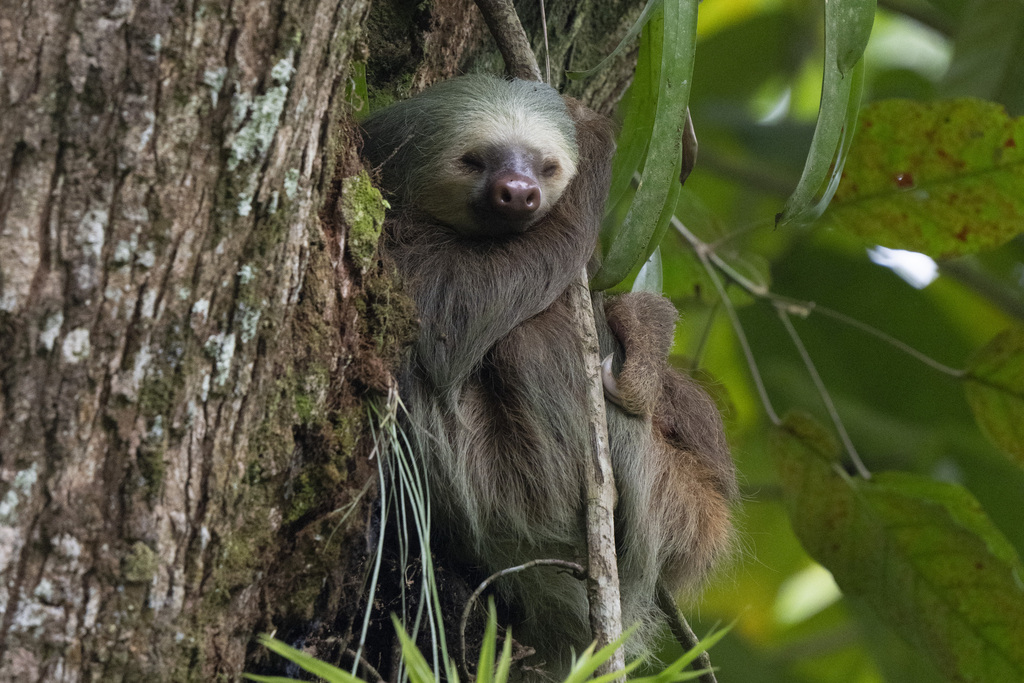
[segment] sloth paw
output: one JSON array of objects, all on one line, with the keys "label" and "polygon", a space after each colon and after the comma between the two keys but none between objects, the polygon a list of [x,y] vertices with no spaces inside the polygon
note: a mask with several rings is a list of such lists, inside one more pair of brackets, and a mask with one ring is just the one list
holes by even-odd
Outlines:
[{"label": "sloth paw", "polygon": [[662,389],[662,377],[667,371],[666,359],[672,340],[677,313],[669,301],[660,296],[647,293],[629,293],[614,297],[606,303],[605,310],[609,328],[623,349],[624,361],[616,374],[612,357],[606,358],[602,364],[602,378],[607,398],[629,413],[637,415],[652,415],[657,405]]},{"label": "sloth paw", "polygon": [[606,398],[628,413],[636,415],[652,415],[661,392],[661,378],[658,368],[646,367],[627,358],[617,377],[613,369],[614,354],[610,354],[602,361],[601,368],[602,382]]}]

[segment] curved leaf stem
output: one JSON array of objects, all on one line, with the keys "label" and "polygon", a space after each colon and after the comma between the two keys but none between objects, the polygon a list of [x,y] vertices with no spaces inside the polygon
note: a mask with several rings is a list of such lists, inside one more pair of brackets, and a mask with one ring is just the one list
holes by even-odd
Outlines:
[{"label": "curved leaf stem", "polygon": [[467,658],[467,649],[465,633],[472,608],[488,586],[501,577],[540,566],[554,566],[570,571],[575,578],[582,581],[587,578],[587,571],[579,563],[558,559],[534,559],[523,564],[503,569],[496,572],[484,579],[468,598],[463,610],[460,620],[459,627],[461,667],[464,673],[468,674]]},{"label": "curved leaf stem", "polygon": [[800,356],[814,384],[847,452],[859,475],[865,479],[871,479],[871,474],[864,464],[850,438],[844,424],[814,363],[793,324],[784,304],[775,301],[774,306],[778,315]]}]

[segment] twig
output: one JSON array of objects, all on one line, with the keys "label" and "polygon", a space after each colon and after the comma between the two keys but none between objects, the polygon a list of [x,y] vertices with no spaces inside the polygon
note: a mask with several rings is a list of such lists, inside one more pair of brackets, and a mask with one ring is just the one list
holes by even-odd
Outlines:
[{"label": "twig", "polygon": [[506,71],[510,76],[526,80],[541,81],[541,74],[534,54],[514,8],[510,0],[475,0],[504,60]]},{"label": "twig", "polygon": [[787,312],[807,317],[814,311],[876,337],[933,369],[956,378],[963,378],[967,374],[965,370],[953,368],[935,360],[918,350],[875,327],[839,312],[811,301],[800,300],[772,293],[765,285],[755,283],[741,275],[719,256],[715,250],[716,246],[726,238],[730,238],[739,233],[732,233],[714,243],[705,243],[688,230],[677,218],[673,217],[672,224],[699,256],[702,253],[731,280],[753,297],[784,305]]},{"label": "twig", "polygon": [[671,220],[673,226],[692,246],[717,291],[731,323],[745,357],[761,401],[766,413],[773,424],[780,425],[781,420],[773,407],[757,366],[753,353],[734,307],[729,299],[725,288],[712,263],[707,245],[689,231],[674,215]]},{"label": "twig", "polygon": [[474,679],[469,673],[466,656],[467,651],[465,634],[469,617],[473,606],[487,588],[498,578],[539,566],[555,566],[570,570],[576,579],[583,580],[587,577],[586,571],[580,564],[569,561],[557,559],[536,559],[520,565],[501,570],[487,577],[474,591],[468,599],[463,611],[460,621],[459,633],[460,639],[460,665],[462,669],[462,673],[467,683],[471,683]]},{"label": "twig", "polygon": [[[699,640],[688,623],[685,617],[679,609],[673,597],[660,581],[657,588],[657,598],[658,606],[666,616],[673,635],[685,652],[692,649],[698,644]],[[718,683],[712,670],[709,654],[704,650],[691,664],[691,668],[695,670],[708,670],[699,677],[700,683]]]},{"label": "twig", "polygon": [[550,51],[548,39],[548,33],[546,19],[546,10],[544,0],[539,0],[540,16],[543,35],[544,39],[545,59],[545,82],[551,86],[551,70]]},{"label": "twig", "polygon": [[362,671],[364,680],[368,680],[372,683],[384,683],[384,680],[380,673],[363,657],[350,649],[346,648],[343,654],[352,657]]},{"label": "twig", "polygon": [[[590,606],[590,619],[592,634],[598,649],[618,639],[622,634],[621,596],[617,563],[614,524],[614,511],[617,495],[610,455],[599,346],[587,275],[585,266],[572,287],[571,310],[581,337],[585,367],[589,369],[588,406],[592,447],[586,461],[588,574],[587,589]],[[598,675],[624,669],[626,660],[620,647],[597,671]]]},{"label": "twig", "polygon": [[851,460],[861,477],[865,479],[871,479],[871,474],[864,464],[850,438],[843,422],[803,342],[793,325],[788,313],[783,305],[776,303],[775,308],[786,330],[790,337],[815,385],[829,415]]},{"label": "twig", "polygon": [[[808,304],[813,307],[813,311],[833,319],[871,335],[890,345],[933,369],[958,379],[967,376],[967,371],[950,367],[932,358],[894,337],[866,323],[824,306],[816,305],[812,302],[800,302]],[[783,298],[776,295],[770,296],[783,300]]]},{"label": "twig", "polygon": [[700,259],[714,265],[730,279],[753,297],[769,301],[791,314],[807,317],[812,313],[819,313],[875,337],[937,371],[958,379],[964,378],[967,374],[965,370],[954,368],[940,362],[883,331],[875,327],[830,308],[820,305],[815,302],[795,299],[771,292],[766,286],[756,283],[741,275],[716,253],[715,248],[721,241],[713,243],[705,243],[688,230],[677,218],[673,217],[672,224],[683,238],[688,242]]}]

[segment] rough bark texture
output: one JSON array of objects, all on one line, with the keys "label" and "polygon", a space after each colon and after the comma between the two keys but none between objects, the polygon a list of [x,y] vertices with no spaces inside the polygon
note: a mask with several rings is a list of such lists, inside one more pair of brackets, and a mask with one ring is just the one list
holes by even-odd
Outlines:
[{"label": "rough bark texture", "polygon": [[3,348],[0,441],[4,501],[0,531],[0,676],[12,680],[208,679],[241,668],[249,635],[269,609],[262,603],[282,533],[320,503],[306,473],[335,457],[339,480],[351,469],[344,459],[361,426],[356,421],[332,429],[323,454],[300,447],[303,429],[314,430],[331,384],[348,388],[341,363],[353,354],[335,294],[329,248],[317,217],[335,167],[328,143],[338,117],[346,66],[369,5],[364,2],[285,2],[218,4],[154,2],[5,2],[0,12],[3,85],[0,124],[0,344]]},{"label": "rough bark texture", "polygon": [[[0,2],[0,680],[233,680],[253,655],[252,633],[305,622],[350,623],[359,605],[368,536],[364,531],[373,497],[364,402],[386,384],[387,364],[408,336],[408,314],[374,260],[381,202],[360,170],[346,96],[351,64],[369,47],[368,80],[376,96],[400,96],[455,73],[499,63],[470,0],[436,0],[432,3],[377,2],[371,17],[368,0],[237,0],[232,3],[149,0]],[[636,15],[638,0],[562,2],[548,2],[553,65],[589,66],[611,47]],[[600,77],[568,89],[607,112],[626,84],[628,70],[615,66]],[[534,3],[521,8],[535,46],[541,45]]]}]

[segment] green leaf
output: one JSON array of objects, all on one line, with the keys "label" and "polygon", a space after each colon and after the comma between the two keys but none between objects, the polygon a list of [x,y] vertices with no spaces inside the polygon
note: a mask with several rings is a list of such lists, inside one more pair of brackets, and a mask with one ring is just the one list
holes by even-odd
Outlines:
[{"label": "green leaf", "polygon": [[412,683],[436,683],[435,675],[430,666],[416,645],[408,635],[397,616],[392,615],[392,620],[397,634],[400,640],[403,660],[408,670],[409,678]]},{"label": "green leaf", "polygon": [[564,683],[583,683],[590,680],[594,672],[603,664],[610,659],[612,655],[636,629],[632,626],[615,640],[595,652],[596,642],[592,642],[578,657],[574,663]]},{"label": "green leaf", "polygon": [[476,682],[481,683],[489,683],[493,680],[496,646],[497,618],[495,604],[492,596],[488,602],[488,619],[479,654],[476,675]]},{"label": "green leaf", "polygon": [[659,673],[649,676],[631,679],[632,683],[673,683],[678,681],[693,680],[698,678],[709,670],[704,669],[693,671],[682,671],[699,657],[701,653],[708,651],[730,632],[736,622],[728,626],[717,630],[698,641],[693,647],[667,666]]},{"label": "green leaf", "polygon": [[807,418],[788,417],[774,435],[772,445],[793,527],[808,552],[830,570],[845,593],[861,597],[878,615],[928,656],[947,677],[964,682],[1024,681],[1024,588],[1021,581],[1022,566],[1012,546],[993,525],[975,499],[964,488],[906,473],[889,472],[875,475],[870,481],[850,478],[830,461],[839,454],[827,435]]},{"label": "green leaf", "polygon": [[776,218],[776,225],[792,222],[806,223],[818,218],[824,211],[835,192],[853,136],[859,108],[864,67],[861,59],[873,23],[876,0],[832,0],[825,4],[825,55],[821,101],[815,130],[803,172],[797,186]]},{"label": "green leaf", "polygon": [[[859,61],[867,46],[873,24],[877,4],[876,0],[848,0],[844,2],[832,3],[836,15],[832,24],[838,31],[836,53],[836,64],[841,75],[846,76]],[[829,9],[826,7],[826,40],[828,40],[828,29],[830,24],[828,16]]]},{"label": "green leaf", "polygon": [[1021,217],[1024,213],[1024,118],[1010,119],[1000,105],[969,99],[927,103],[897,100],[874,103],[862,111],[860,128],[834,199],[823,221],[840,227],[870,243],[922,252],[938,258],[975,252],[1003,244],[1022,230]]},{"label": "green leaf", "polygon": [[606,289],[620,282],[654,250],[667,228],[680,188],[679,178],[682,161],[683,140],[695,51],[697,8],[697,0],[681,0],[663,4],[643,32],[658,30],[658,15],[664,16],[660,74],[655,118],[641,178],[634,198],[623,222],[610,240],[603,238],[602,243],[610,243],[600,268],[591,280],[591,287],[596,290]]},{"label": "green leaf", "polygon": [[507,683],[512,661],[511,651],[512,637],[511,627],[507,627],[505,633],[504,642],[503,646],[494,677],[494,683]]},{"label": "green leaf", "polygon": [[[329,683],[363,683],[360,679],[343,670],[333,666],[267,635],[263,634],[257,638],[261,645],[294,663],[304,670],[325,680]],[[256,681],[266,681],[270,683],[278,683],[295,679],[272,677],[265,677],[245,674],[246,677]]]},{"label": "green leaf", "polygon": [[[624,197],[637,171],[644,159],[654,126],[660,78],[664,29],[664,13],[659,9],[654,13],[642,35],[633,82],[626,95],[625,114],[612,165],[612,179],[606,206],[610,212]],[[602,243],[610,243],[615,235],[602,234]],[[618,225],[605,225],[603,231],[618,229]]]},{"label": "green leaf", "polygon": [[953,57],[943,85],[944,93],[950,97],[972,96],[999,102],[1015,115],[1024,114],[1024,4],[1017,0],[970,0],[954,41]]},{"label": "green leaf", "polygon": [[998,335],[976,355],[968,370],[965,386],[967,398],[979,425],[987,437],[998,447],[1014,458],[1019,465],[1024,466],[1024,329],[1010,329]]}]

